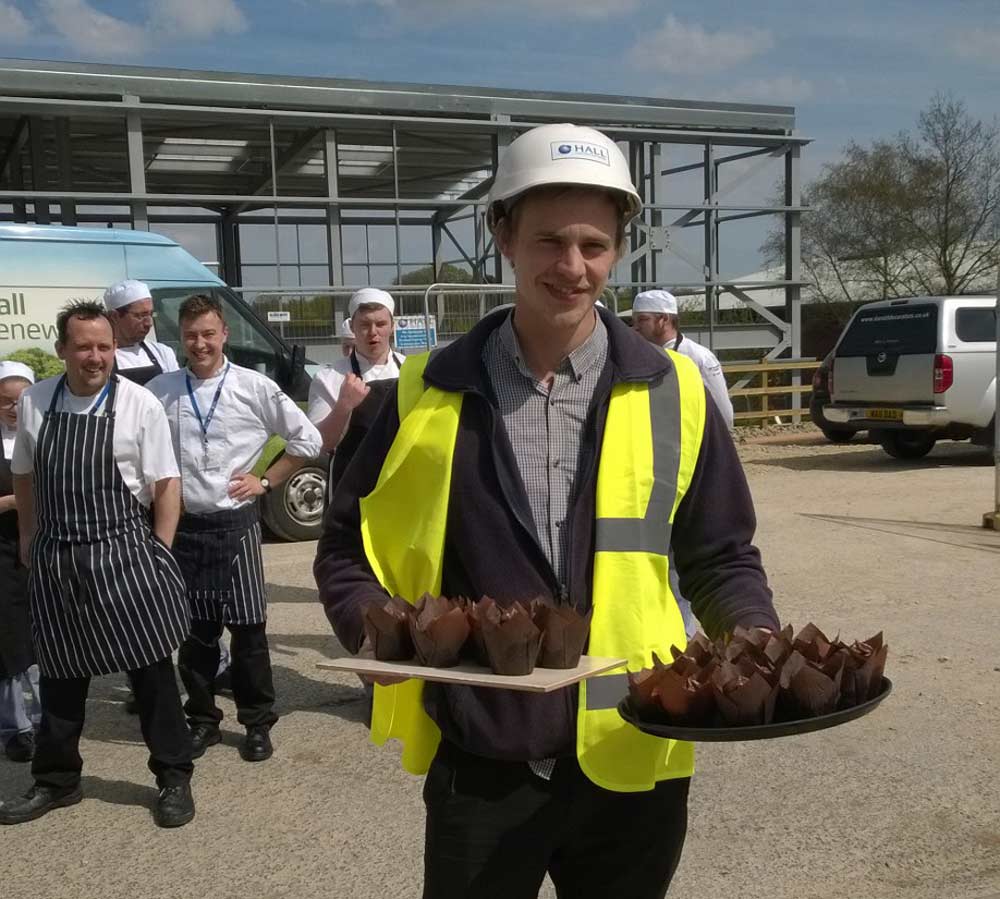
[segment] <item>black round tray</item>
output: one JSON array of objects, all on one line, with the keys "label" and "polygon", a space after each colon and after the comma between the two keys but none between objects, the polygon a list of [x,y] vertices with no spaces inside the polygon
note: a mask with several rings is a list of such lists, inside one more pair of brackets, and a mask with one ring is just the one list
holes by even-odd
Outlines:
[{"label": "black round tray", "polygon": [[760,740],[808,733],[837,726],[869,714],[889,695],[892,689],[892,682],[883,676],[879,694],[874,698],[856,706],[818,717],[771,723],[766,725],[706,727],[684,727],[641,720],[635,711],[628,696],[621,700],[617,708],[622,718],[645,733],[658,737],[695,742],[728,742]]}]

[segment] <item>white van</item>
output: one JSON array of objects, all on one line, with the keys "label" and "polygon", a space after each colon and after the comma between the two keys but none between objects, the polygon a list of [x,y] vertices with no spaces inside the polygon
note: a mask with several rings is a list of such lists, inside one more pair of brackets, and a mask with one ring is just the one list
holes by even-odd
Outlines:
[{"label": "white van", "polygon": [[[23,225],[0,225],[0,359],[23,347],[54,352],[56,315],[61,307],[72,300],[101,300],[107,286],[126,277],[141,280],[150,286],[154,303],[155,339],[171,346],[183,361],[176,315],[182,301],[194,293],[208,293],[222,302],[230,331],[226,354],[237,364],[266,373],[297,401],[307,399],[309,381],[303,347],[286,345],[224,282],[173,241],[161,235],[142,231]],[[327,463],[322,459],[302,469],[262,501],[262,515],[270,530],[284,539],[316,539],[321,529]],[[276,440],[263,455],[259,467],[262,472],[281,451],[284,444]]]},{"label": "white van", "polygon": [[919,458],[929,453],[938,439],[969,440],[986,445],[993,443],[996,390],[996,297],[920,297],[874,302],[861,307],[847,325],[834,350],[830,380],[831,402],[823,408],[824,416],[839,428],[869,430],[891,456],[903,459]]}]

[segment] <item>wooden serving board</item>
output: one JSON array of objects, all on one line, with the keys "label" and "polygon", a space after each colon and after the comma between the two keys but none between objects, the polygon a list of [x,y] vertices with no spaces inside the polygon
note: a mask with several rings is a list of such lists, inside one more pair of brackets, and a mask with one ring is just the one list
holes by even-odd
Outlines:
[{"label": "wooden serving board", "polygon": [[522,676],[505,676],[493,674],[490,669],[478,665],[464,663],[452,668],[435,668],[423,666],[413,662],[385,662],[367,658],[353,656],[317,663],[317,668],[368,675],[414,678],[450,684],[516,690],[540,693],[548,693],[625,665],[627,659],[594,657],[584,655],[575,669],[549,669],[536,667],[531,674]]}]

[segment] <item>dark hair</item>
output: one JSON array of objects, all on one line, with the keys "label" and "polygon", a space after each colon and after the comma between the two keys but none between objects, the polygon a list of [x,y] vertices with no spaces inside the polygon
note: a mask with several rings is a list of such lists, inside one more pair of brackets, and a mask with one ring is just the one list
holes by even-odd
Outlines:
[{"label": "dark hair", "polygon": [[86,321],[102,318],[108,323],[114,335],[114,323],[109,313],[103,305],[95,301],[72,301],[64,306],[57,315],[56,322],[57,338],[60,343],[66,344],[69,321],[74,318]]},{"label": "dark hair", "polygon": [[178,322],[194,319],[208,313],[215,313],[225,325],[225,319],[220,301],[214,297],[203,294],[196,294],[185,299],[179,307]]},{"label": "dark hair", "polygon": [[494,223],[492,231],[496,237],[507,231],[511,235],[517,226],[520,208],[524,200],[531,197],[556,198],[574,191],[601,190],[614,204],[618,214],[615,241],[615,247],[620,253],[624,250],[627,224],[626,217],[629,207],[628,198],[621,192],[610,189],[590,187],[586,185],[566,184],[550,184],[528,189],[510,201],[496,201],[493,205],[490,213]]}]

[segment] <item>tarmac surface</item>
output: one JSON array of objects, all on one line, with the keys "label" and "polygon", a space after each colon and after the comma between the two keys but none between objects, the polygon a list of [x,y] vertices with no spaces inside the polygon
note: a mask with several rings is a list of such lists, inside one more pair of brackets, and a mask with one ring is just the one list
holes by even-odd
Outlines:
[{"label": "tarmac surface", "polygon": [[[796,434],[792,442],[761,441],[739,446],[759,511],[758,539],[782,620],[801,626],[810,620],[850,641],[885,630],[894,694],[872,715],[834,730],[768,742],[702,745],[692,787],[689,838],[671,896],[735,895],[747,899],[800,899],[804,896],[863,896],[881,899],[1000,899],[1000,602],[997,597],[1000,534],[978,528],[982,514],[992,508],[993,470],[989,453],[960,444],[941,443],[926,460],[898,463],[871,445],[830,446],[814,435]],[[269,628],[281,720],[274,730],[275,756],[262,764],[243,763],[236,749],[241,732],[231,702],[223,698],[225,740],[197,763],[194,785],[198,811],[193,823],[175,832],[156,829],[150,811],[156,797],[136,719],[124,713],[124,677],[94,679],[82,749],[84,802],[28,824],[0,830],[0,894],[7,899],[166,899],[420,897],[423,833],[422,784],[399,769],[396,748],[376,748],[367,741],[361,689],[351,676],[316,670],[315,662],[342,654],[316,601],[311,572],[314,544],[271,544],[264,549],[271,600]],[[0,760],[0,796],[21,792],[31,784],[28,767]]]}]

